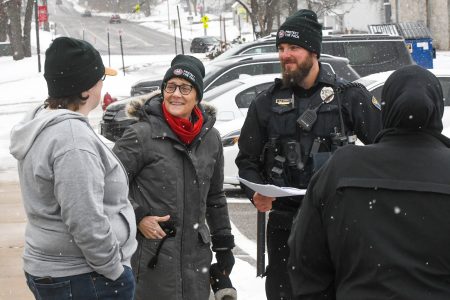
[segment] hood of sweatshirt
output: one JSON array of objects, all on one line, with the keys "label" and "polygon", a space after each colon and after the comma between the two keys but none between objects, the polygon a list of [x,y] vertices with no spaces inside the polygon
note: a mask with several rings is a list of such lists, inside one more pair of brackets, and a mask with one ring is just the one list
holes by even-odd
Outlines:
[{"label": "hood of sweatshirt", "polygon": [[42,105],[41,105],[27,113],[23,120],[21,121],[12,128],[10,138],[10,153],[18,160],[24,159],[36,139],[43,130],[48,127],[59,123],[68,119],[78,119],[84,122],[89,126],[90,126],[87,118],[82,114],[65,109],[50,110],[44,109]]}]

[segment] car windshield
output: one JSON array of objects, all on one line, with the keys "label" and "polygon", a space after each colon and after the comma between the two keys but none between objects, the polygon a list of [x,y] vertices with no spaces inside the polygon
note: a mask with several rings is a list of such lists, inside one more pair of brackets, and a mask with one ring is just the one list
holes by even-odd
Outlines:
[{"label": "car windshield", "polygon": [[208,102],[213,100],[224,93],[233,89],[240,85],[245,84],[241,81],[237,80],[233,80],[210,90],[207,92],[205,94],[202,101]]},{"label": "car windshield", "polygon": [[241,49],[247,46],[246,44],[240,44],[242,45],[238,45],[231,48],[219,55],[215,60],[223,60],[227,58],[235,55],[240,52]]},{"label": "car windshield", "polygon": [[217,65],[213,65],[209,64],[210,65],[205,65],[205,73],[204,82],[208,80],[212,75],[216,73],[222,69],[222,66]]},{"label": "car windshield", "polygon": [[207,43],[216,43],[217,41],[217,39],[213,37],[206,37],[208,38],[204,38],[204,42]]}]

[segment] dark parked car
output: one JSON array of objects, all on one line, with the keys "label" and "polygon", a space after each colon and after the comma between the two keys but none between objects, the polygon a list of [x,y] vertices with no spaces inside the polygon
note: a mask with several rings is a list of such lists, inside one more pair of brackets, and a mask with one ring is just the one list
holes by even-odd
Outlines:
[{"label": "dark parked car", "polygon": [[[229,59],[221,61],[212,61],[205,66],[206,72],[204,80],[204,91],[206,92],[211,89],[224,83],[239,78],[240,74],[257,75],[264,74],[281,73],[281,68],[279,61],[278,54],[272,53],[271,54],[252,56],[241,56],[233,57]],[[321,55],[320,60],[326,69],[349,81],[352,81],[360,77],[349,65],[346,58],[335,57],[328,55]],[[158,79],[150,80],[148,79],[139,81],[132,86],[131,91],[131,96],[148,93],[160,88],[162,80],[163,74]]]},{"label": "dark parked car", "polygon": [[85,10],[82,14],[83,17],[91,17],[92,15],[91,11],[89,10]]},{"label": "dark parked car", "polygon": [[116,14],[115,14],[111,16],[109,22],[110,24],[121,23],[121,19],[120,15]]},{"label": "dark parked car", "polygon": [[[204,98],[208,98],[208,91],[214,92],[213,88],[238,78],[242,75],[281,74],[281,69],[277,53],[252,57],[237,57],[224,61],[212,62],[206,66],[206,75],[204,79]],[[136,120],[127,117],[125,111],[125,105],[134,97],[130,97],[110,104],[106,109],[100,125],[101,134],[111,141],[115,141],[122,136],[125,129]],[[358,74],[349,66],[347,59],[326,55],[321,55],[320,61],[325,69],[332,73],[351,81],[359,78]],[[134,95],[141,95],[139,91],[149,91],[149,87],[153,88],[153,92],[161,86],[162,79],[151,81],[141,81],[138,89],[134,86]]]},{"label": "dark parked car", "polygon": [[[349,59],[351,65],[360,76],[364,76],[375,73],[397,69],[403,66],[415,64],[407,48],[403,37],[379,34],[355,34],[353,35],[329,35],[323,36],[322,53],[341,57],[345,57]],[[254,42],[242,44],[232,48],[220,55],[214,60],[223,60],[233,56],[253,55],[271,52],[277,52],[275,44],[275,37],[270,37],[261,39]]]},{"label": "dark parked car", "polygon": [[218,46],[220,45],[220,41],[216,38],[211,36],[205,36],[201,37],[198,37],[193,39],[191,43],[190,50],[191,53],[204,53],[210,51],[214,46]]},{"label": "dark parked car", "polygon": [[13,53],[11,44],[8,42],[0,42],[0,56],[12,56],[12,52]]}]

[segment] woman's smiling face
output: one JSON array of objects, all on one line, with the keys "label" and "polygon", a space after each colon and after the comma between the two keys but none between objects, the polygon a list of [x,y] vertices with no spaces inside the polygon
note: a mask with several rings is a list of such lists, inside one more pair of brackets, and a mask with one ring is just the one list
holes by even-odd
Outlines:
[{"label": "woman's smiling face", "polygon": [[[174,77],[167,81],[164,88],[164,104],[168,112],[172,115],[180,118],[189,119],[193,109],[197,103],[197,94],[196,90],[189,81],[178,77]],[[190,88],[190,92],[186,94],[186,93]]]}]

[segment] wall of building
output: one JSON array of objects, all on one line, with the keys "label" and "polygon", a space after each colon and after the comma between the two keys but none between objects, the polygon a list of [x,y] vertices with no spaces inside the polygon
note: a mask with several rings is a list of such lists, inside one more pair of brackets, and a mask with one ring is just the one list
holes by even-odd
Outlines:
[{"label": "wall of building", "polygon": [[450,50],[450,21],[449,23],[450,15],[450,0],[391,0],[392,10],[392,15],[394,22],[411,22],[422,21],[427,25],[432,33],[434,47],[441,50]]},{"label": "wall of building", "polygon": [[383,0],[347,0],[341,5],[333,9],[333,11],[320,18],[320,20],[325,27],[332,27],[334,32],[349,33],[368,32],[368,25],[384,23],[384,11]]},{"label": "wall of building", "polygon": [[360,32],[368,32],[368,25],[373,24],[377,24],[384,23],[384,11],[383,0],[361,0],[359,1],[348,1],[353,3],[348,3],[343,5],[343,9],[347,11],[344,16],[343,22],[343,26],[345,30],[350,31],[350,30]]}]

